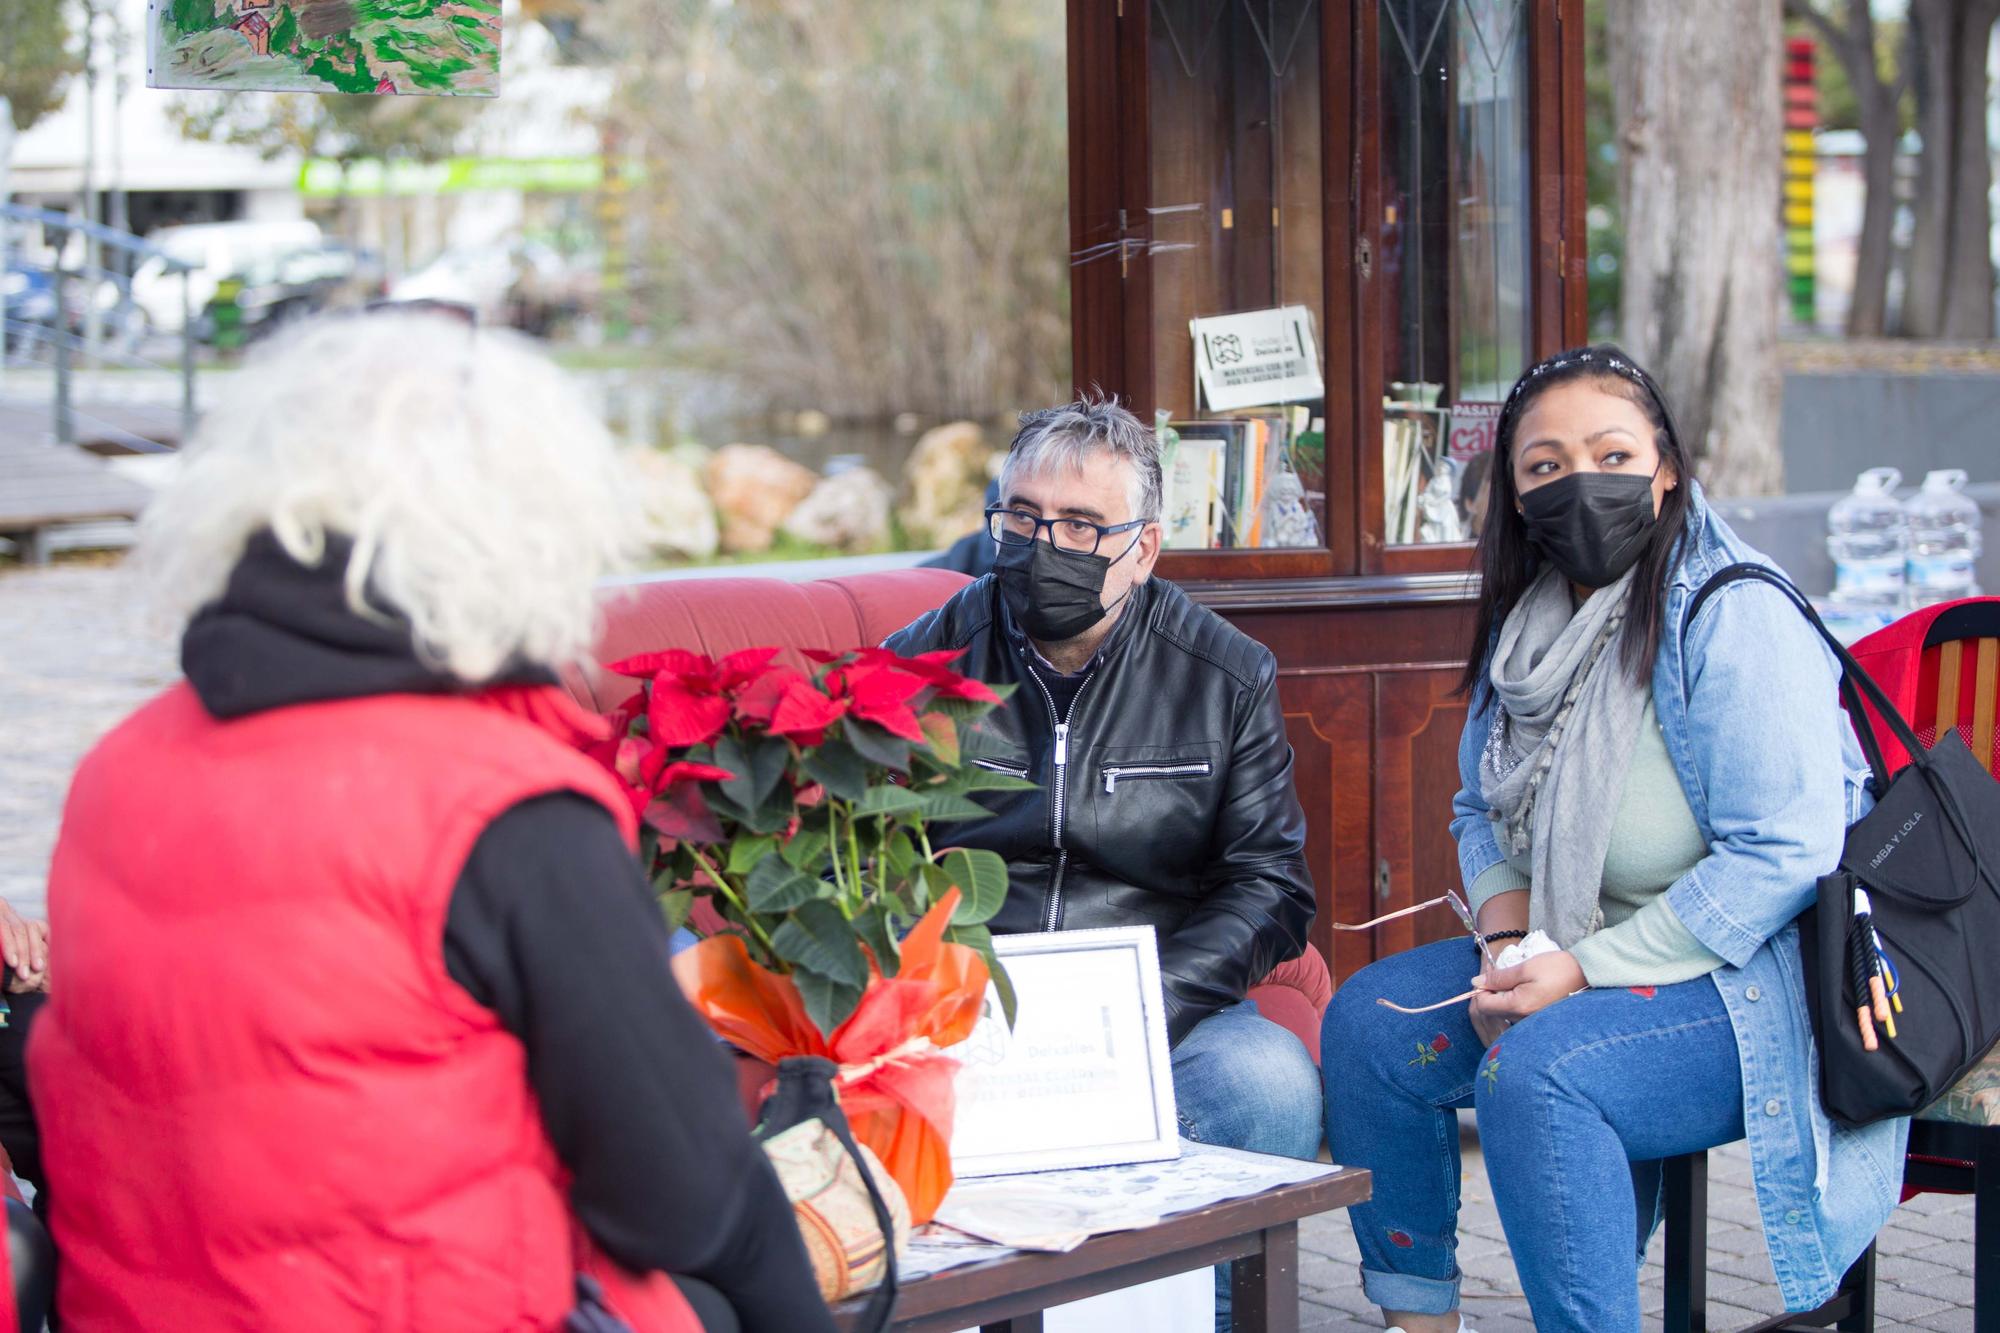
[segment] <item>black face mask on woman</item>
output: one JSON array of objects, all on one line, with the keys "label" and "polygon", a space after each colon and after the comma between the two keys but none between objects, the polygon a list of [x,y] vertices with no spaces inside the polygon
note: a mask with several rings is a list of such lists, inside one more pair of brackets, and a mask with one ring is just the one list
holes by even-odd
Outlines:
[{"label": "black face mask on woman", "polygon": [[1611,585],[1630,569],[1644,551],[1656,523],[1651,477],[1609,472],[1575,472],[1521,495],[1521,507],[1529,538],[1572,583],[1596,589]]},{"label": "black face mask on woman", "polygon": [[1106,607],[1101,600],[1108,568],[1138,545],[1137,538],[1115,558],[1062,550],[1039,538],[1022,545],[1001,545],[996,556],[994,570],[1003,598],[1014,619],[1031,638],[1042,643],[1060,643],[1077,637],[1094,626],[1118,604]]}]

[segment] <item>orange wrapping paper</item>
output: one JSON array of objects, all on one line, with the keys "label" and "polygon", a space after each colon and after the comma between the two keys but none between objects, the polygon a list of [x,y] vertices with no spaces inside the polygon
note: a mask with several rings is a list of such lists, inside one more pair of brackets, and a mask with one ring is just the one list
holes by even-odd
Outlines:
[{"label": "orange wrapping paper", "polygon": [[827,1040],[810,1021],[792,978],[769,971],[750,959],[740,936],[714,935],[674,957],[675,974],[693,1006],[719,1035],[745,1053],[774,1065],[788,1056],[820,1056],[843,1067],[837,1090],[856,1137],[876,1154],[903,1191],[916,1226],[930,1221],[952,1182],[949,1145],[954,1109],[953,1079],[959,1063],[939,1050],[968,1038],[981,1013],[989,977],[986,961],[972,947],[943,941],[943,933],[961,898],[954,888],[937,901],[902,943],[898,975],[885,978],[871,966],[871,979],[856,1010]]}]

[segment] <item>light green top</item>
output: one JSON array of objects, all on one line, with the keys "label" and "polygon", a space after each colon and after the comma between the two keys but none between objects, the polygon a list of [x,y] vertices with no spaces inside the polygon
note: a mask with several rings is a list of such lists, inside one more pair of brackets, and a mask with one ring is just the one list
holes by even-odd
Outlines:
[{"label": "light green top", "polygon": [[[1724,960],[1701,944],[1679,920],[1665,898],[1665,891],[1709,852],[1682,789],[1650,700],[1641,721],[1611,831],[1599,897],[1605,925],[1571,949],[1592,987],[1664,985],[1700,977],[1723,965]],[[1530,855],[1509,853],[1509,860],[1489,868],[1468,889],[1475,914],[1494,895],[1530,887]]]}]

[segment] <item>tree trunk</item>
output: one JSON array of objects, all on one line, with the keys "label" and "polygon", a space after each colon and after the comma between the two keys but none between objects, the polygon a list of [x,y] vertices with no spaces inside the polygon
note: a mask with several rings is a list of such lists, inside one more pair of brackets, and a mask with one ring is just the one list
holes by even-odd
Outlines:
[{"label": "tree trunk", "polygon": [[1923,141],[1901,331],[1915,337],[1992,338],[1994,276],[1990,256],[1988,189],[1991,182],[1986,125],[1986,59],[1991,31],[2000,11],[2000,0],[1910,0],[1909,19],[1916,29],[1918,130]]},{"label": "tree trunk", "polygon": [[1943,303],[1943,336],[1955,339],[1991,339],[1994,334],[1994,278],[1991,252],[1990,153],[1987,123],[1988,93],[1987,65],[1991,34],[2000,6],[1995,0],[1980,0],[1963,6],[1961,35],[1953,50],[1952,152],[1950,170],[1953,195],[1947,230],[1950,258]]},{"label": "tree trunk", "polygon": [[1744,5],[1738,0],[1627,0],[1611,10],[1611,63],[1618,123],[1620,191],[1625,227],[1623,334],[1628,350],[1659,377],[1674,405],[1683,438],[1707,484],[1726,495],[1770,494],[1781,490],[1783,470],[1778,434],[1781,383],[1775,356],[1780,298],[1781,21],[1778,5]]},{"label": "tree trunk", "polygon": [[1822,47],[1838,61],[1857,100],[1861,131],[1865,144],[1863,159],[1864,204],[1851,303],[1846,322],[1849,337],[1880,337],[1886,332],[1887,289],[1891,265],[1896,153],[1900,129],[1899,106],[1907,76],[1885,82],[1877,66],[1875,50],[1876,34],[1870,0],[1847,0],[1845,24],[1837,24],[1812,0],[1785,0],[1786,15],[1808,23]]},{"label": "tree trunk", "polygon": [[1877,94],[1861,97],[1861,126],[1865,141],[1863,161],[1864,203],[1851,302],[1845,330],[1850,338],[1880,337],[1887,332],[1887,292],[1891,266],[1895,199],[1895,179],[1899,119],[1896,106],[1885,88]]}]

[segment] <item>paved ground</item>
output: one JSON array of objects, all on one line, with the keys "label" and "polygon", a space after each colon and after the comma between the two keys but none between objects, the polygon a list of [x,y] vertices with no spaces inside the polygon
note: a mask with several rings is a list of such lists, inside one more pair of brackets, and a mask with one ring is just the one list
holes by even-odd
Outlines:
[{"label": "paved ground", "polygon": [[0,564],[0,894],[26,911],[40,914],[46,870],[70,773],[91,744],[135,705],[178,674],[170,638],[148,625],[133,573],[122,566],[63,561],[43,570],[23,571]]},{"label": "paved ground", "polygon": [[[0,564],[0,895],[39,915],[47,863],[70,773],[91,742],[176,673],[172,641],[146,620],[133,572],[115,563],[64,563],[28,572]],[[1922,1330],[1968,1333],[1971,1328],[1972,1216],[1969,1199],[1925,1196],[1901,1208],[1881,1238],[1880,1333]],[[1779,1309],[1756,1218],[1746,1152],[1738,1145],[1711,1156],[1710,1257],[1711,1328],[1738,1328]],[[1466,1310],[1480,1333],[1506,1333],[1531,1328],[1475,1142],[1468,1144],[1460,1261],[1467,1274]],[[1381,1327],[1359,1291],[1352,1234],[1343,1216],[1309,1222],[1302,1233],[1303,1328],[1313,1333]],[[1645,1306],[1656,1326],[1661,1299],[1658,1240],[1644,1274]]]}]

